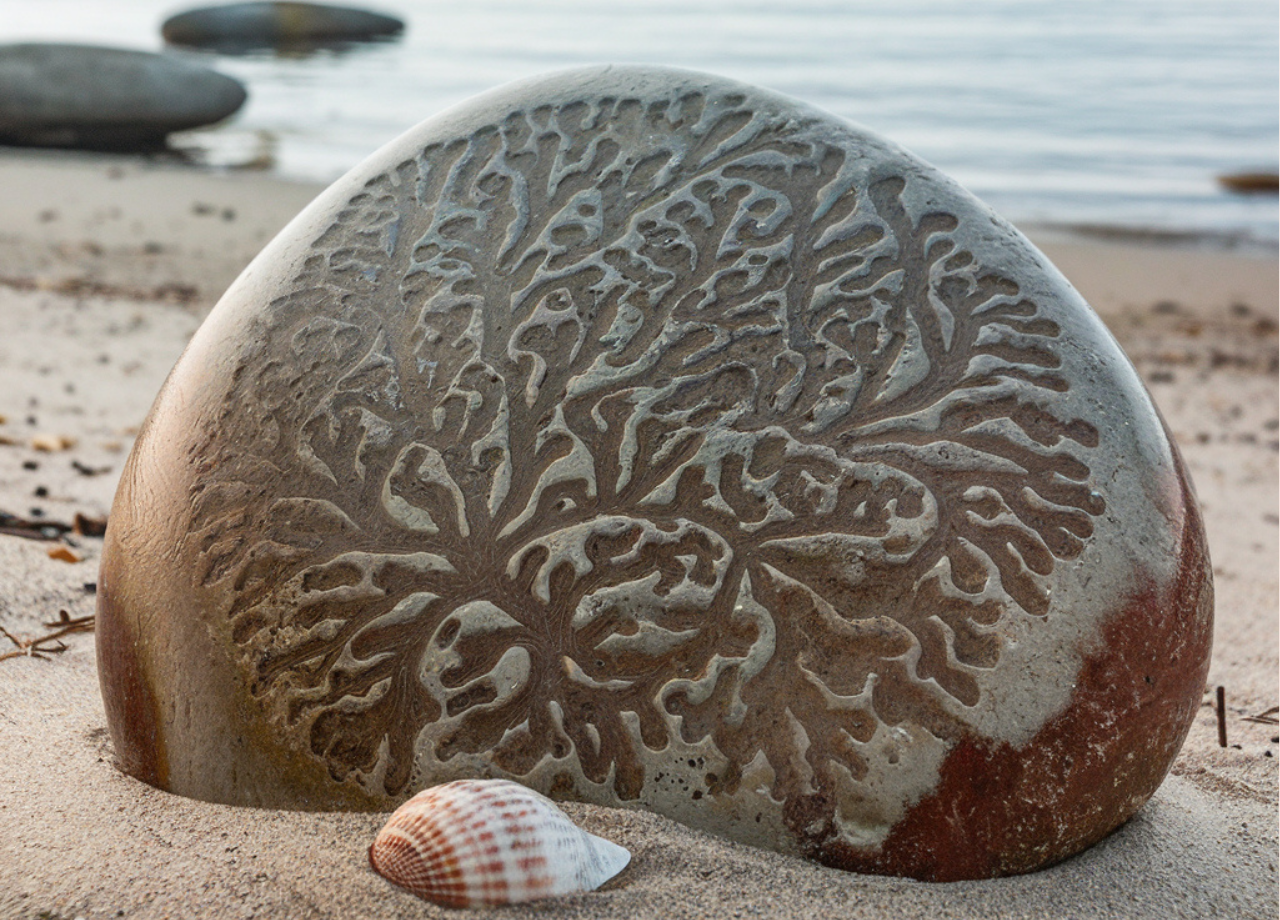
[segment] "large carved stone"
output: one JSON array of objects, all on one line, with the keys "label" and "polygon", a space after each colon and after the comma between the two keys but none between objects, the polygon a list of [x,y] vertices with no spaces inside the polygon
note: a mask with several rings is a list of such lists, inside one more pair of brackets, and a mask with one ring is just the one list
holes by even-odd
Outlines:
[{"label": "large carved stone", "polygon": [[260,255],[208,318],[162,391],[133,452],[111,516],[99,590],[100,669],[111,730],[126,771],[179,794],[235,804],[324,809],[389,807],[426,785],[468,776],[509,777],[557,797],[654,810],[701,829],[853,869],[949,880],[1025,871],[1074,854],[1128,819],[1164,778],[1199,705],[1210,649],[1212,590],[1200,519],[1178,454],[1134,372],[1095,314],[1022,236],[934,169],[865,130],[766,91],[689,72],[608,67],[559,74],[500,89],[420,126],[341,179]]}]

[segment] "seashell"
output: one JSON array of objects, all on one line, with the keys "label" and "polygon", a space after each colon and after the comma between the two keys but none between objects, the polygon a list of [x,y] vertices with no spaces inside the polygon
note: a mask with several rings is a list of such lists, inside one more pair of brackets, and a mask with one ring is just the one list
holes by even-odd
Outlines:
[{"label": "seashell", "polygon": [[631,860],[627,849],[579,829],[553,801],[516,783],[504,780],[460,780],[425,789],[394,812],[369,849],[370,865],[383,877],[427,900],[450,907],[498,906],[593,890],[618,874]]}]

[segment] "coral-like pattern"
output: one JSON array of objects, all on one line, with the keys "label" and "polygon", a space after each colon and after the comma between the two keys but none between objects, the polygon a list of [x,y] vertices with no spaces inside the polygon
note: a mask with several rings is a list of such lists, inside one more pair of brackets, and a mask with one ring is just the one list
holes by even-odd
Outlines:
[{"label": "coral-like pattern", "polygon": [[980,703],[980,675],[1001,666],[1004,619],[1049,617],[1052,569],[1079,554],[1103,508],[1086,465],[1099,431],[1059,408],[1069,383],[1058,372],[1058,326],[1008,278],[984,268],[960,242],[960,219],[944,210],[914,215],[903,203],[911,174],[870,176],[803,118],[762,115],[737,96],[686,93],[655,104],[623,96],[529,109],[456,141],[433,144],[367,184],[315,243],[290,292],[273,303],[209,441],[193,503],[203,583],[236,586],[229,622],[247,680],[282,732],[323,760],[333,777],[405,795],[416,764],[485,750],[496,769],[519,778],[550,757],[626,802],[641,794],[647,750],[711,741],[730,766],[707,780],[709,792],[732,794],[762,753],[788,820],[814,828],[838,818],[835,789],[855,787],[867,773],[865,746],[880,728],[906,725],[948,742],[962,732],[956,712]]}]

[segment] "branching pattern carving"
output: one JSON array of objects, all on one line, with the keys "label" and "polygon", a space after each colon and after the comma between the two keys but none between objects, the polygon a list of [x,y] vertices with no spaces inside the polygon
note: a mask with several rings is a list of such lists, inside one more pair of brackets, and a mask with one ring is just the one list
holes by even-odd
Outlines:
[{"label": "branching pattern carving", "polygon": [[[978,674],[1000,666],[1003,619],[1048,616],[1051,570],[1078,555],[1104,505],[1087,481],[1098,430],[1061,412],[1057,326],[1007,278],[983,268],[962,245],[958,218],[942,212],[913,217],[904,205],[907,176],[855,180],[854,164],[803,121],[754,113],[740,97],[688,95],[654,104],[621,97],[520,112],[467,138],[435,145],[367,184],[321,237],[243,366],[206,452],[194,501],[203,582],[235,585],[231,625],[255,694],[337,777],[406,793],[415,759],[487,750],[498,768],[520,777],[548,757],[632,800],[645,784],[645,751],[711,739],[732,767],[709,781],[712,793],[736,789],[743,767],[763,752],[775,778],[771,793],[798,820],[830,820],[830,788],[866,775],[863,746],[880,726],[910,723],[946,740],[959,732],[954,710],[979,703]],[[432,750],[415,750],[429,725]]]}]

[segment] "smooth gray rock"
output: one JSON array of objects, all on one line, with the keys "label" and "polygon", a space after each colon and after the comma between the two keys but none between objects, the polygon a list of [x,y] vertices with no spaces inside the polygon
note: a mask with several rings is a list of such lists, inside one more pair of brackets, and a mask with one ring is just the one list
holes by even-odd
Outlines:
[{"label": "smooth gray rock", "polygon": [[296,2],[251,2],[199,8],[174,15],[163,23],[162,36],[171,44],[205,47],[234,52],[266,48],[293,48],[366,41],[397,35],[405,29],[403,21],[394,17],[360,9]]},{"label": "smooth gray rock", "polygon": [[31,43],[0,46],[0,143],[15,145],[105,149],[150,149],[162,147],[168,133],[215,123],[235,113],[248,97],[245,89],[237,80],[199,65],[153,53],[88,45]]}]

